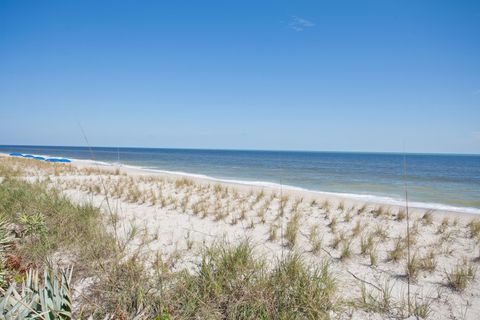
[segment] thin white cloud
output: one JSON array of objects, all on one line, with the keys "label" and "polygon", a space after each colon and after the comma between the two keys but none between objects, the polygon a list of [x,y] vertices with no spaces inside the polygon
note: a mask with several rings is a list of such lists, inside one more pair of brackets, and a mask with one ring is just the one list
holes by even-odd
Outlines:
[{"label": "thin white cloud", "polygon": [[289,23],[289,27],[294,30],[298,32],[304,31],[305,29],[310,28],[315,26],[316,25],[312,22],[303,18],[296,16],[292,16],[292,18],[290,22]]}]

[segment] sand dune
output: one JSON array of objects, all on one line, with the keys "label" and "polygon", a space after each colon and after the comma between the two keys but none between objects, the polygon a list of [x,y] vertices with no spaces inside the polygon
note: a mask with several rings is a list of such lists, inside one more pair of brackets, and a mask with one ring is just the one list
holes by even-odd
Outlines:
[{"label": "sand dune", "polygon": [[[71,165],[47,164],[30,160],[24,160],[30,163],[25,180],[48,179],[50,186],[58,188],[76,202],[91,202],[101,207],[105,215],[115,215],[120,236],[133,238],[131,246],[141,245],[146,256],[153,258],[155,252],[160,252],[171,264],[172,269],[192,268],[197,261],[199,250],[206,245],[220,241],[234,243],[248,239],[255,247],[256,253],[272,261],[289,252],[299,252],[307,260],[317,264],[329,260],[338,283],[339,299],[360,302],[345,309],[339,318],[381,319],[387,316],[377,309],[379,301],[390,297],[401,305],[407,303],[407,275],[410,274],[412,304],[428,307],[429,317],[439,319],[478,319],[480,312],[480,288],[478,279],[474,276],[464,289],[456,285],[449,275],[456,268],[476,270],[479,263],[478,232],[475,228],[478,216],[462,213],[411,208],[408,239],[405,207],[363,202],[359,200],[310,192],[215,182],[200,178],[195,178],[163,173],[153,173],[131,168],[114,167],[78,161]],[[407,238],[410,243],[410,264],[407,263]]]}]

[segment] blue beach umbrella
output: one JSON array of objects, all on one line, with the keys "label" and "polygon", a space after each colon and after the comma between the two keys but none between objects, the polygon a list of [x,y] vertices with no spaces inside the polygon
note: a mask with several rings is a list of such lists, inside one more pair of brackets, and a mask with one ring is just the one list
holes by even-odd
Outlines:
[{"label": "blue beach umbrella", "polygon": [[22,156],[25,158],[34,158],[34,156],[29,154],[27,154]]},{"label": "blue beach umbrella", "polygon": [[68,159],[56,158],[49,158],[44,161],[50,162],[61,163],[69,163],[72,161]]},{"label": "blue beach umbrella", "polygon": [[11,153],[8,155],[13,156],[20,157],[18,156],[23,157],[23,154],[19,153]]},{"label": "blue beach umbrella", "polygon": [[45,161],[45,158],[40,156],[35,156],[34,159],[43,161],[44,159]]}]

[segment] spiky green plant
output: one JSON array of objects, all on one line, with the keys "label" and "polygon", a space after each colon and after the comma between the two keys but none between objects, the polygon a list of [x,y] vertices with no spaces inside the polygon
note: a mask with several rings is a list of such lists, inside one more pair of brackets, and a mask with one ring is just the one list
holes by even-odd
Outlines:
[{"label": "spiky green plant", "polygon": [[4,269],[5,257],[5,252],[9,249],[12,239],[12,237],[10,236],[6,226],[6,219],[2,216],[0,216],[0,288],[3,288],[7,286],[7,284],[5,280],[5,277],[6,273]]},{"label": "spiky green plant", "polygon": [[41,237],[45,235],[47,231],[47,229],[44,215],[40,213],[30,214],[22,213],[19,218],[19,222],[24,228],[24,232],[26,236],[31,235],[39,236]]},{"label": "spiky green plant", "polygon": [[3,319],[43,319],[47,320],[60,319],[72,319],[72,303],[70,289],[70,285],[73,269],[69,268],[58,273],[53,268],[49,268],[44,271],[43,279],[39,275],[38,270],[29,269],[25,280],[22,285],[21,290],[17,292],[17,287],[16,283],[12,283],[1,299],[0,297],[0,314]]}]

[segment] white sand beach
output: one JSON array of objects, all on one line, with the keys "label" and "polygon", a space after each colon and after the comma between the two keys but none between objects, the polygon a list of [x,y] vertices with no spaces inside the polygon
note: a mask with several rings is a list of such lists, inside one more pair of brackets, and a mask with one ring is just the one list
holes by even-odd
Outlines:
[{"label": "white sand beach", "polygon": [[[78,203],[91,202],[102,209],[107,221],[114,220],[118,237],[134,239],[129,246],[142,245],[145,263],[152,263],[158,253],[170,264],[172,269],[192,268],[198,260],[199,250],[212,243],[222,241],[236,243],[247,239],[255,246],[255,253],[272,261],[290,252],[297,252],[310,262],[319,264],[326,260],[330,261],[339,288],[337,300],[362,300],[362,287],[374,299],[393,299],[400,305],[407,303],[407,218],[404,206],[373,203],[331,194],[212,181],[207,179],[164,173],[156,173],[134,168],[105,165],[79,160],[69,164],[51,164],[38,161],[2,157],[2,160],[23,168],[28,173],[23,179],[48,181],[49,186],[60,189],[66,195]],[[479,215],[412,207],[409,211],[411,274],[411,304],[429,303],[431,312],[429,317],[437,319],[478,319],[480,312],[480,284],[477,276],[463,291],[457,291],[449,285],[447,274],[457,266],[469,265],[476,270],[479,265],[480,251],[478,241],[472,234],[472,221],[478,221]],[[352,305],[337,316],[342,319],[384,319],[386,314]],[[79,282],[76,289],[85,288]]]}]

